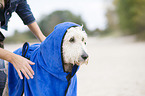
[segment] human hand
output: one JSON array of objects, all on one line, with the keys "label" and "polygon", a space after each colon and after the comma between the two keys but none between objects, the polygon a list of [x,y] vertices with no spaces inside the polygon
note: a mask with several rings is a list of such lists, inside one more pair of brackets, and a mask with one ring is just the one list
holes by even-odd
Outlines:
[{"label": "human hand", "polygon": [[18,74],[21,80],[22,78],[23,80],[23,77],[21,73],[22,72],[27,79],[29,79],[29,75],[32,80],[33,78],[34,72],[31,67],[30,65],[32,65],[36,64],[27,59],[21,56],[15,54],[12,58],[11,61],[11,62],[15,68],[18,73]]},{"label": "human hand", "polygon": [[4,49],[0,48],[0,58],[9,62],[12,64],[13,64],[13,65],[18,73],[18,74],[21,80],[22,78],[23,80],[23,77],[21,73],[21,71],[28,80],[30,75],[30,78],[33,78],[34,72],[31,67],[30,65],[32,65],[36,64],[27,59],[19,55],[13,53]]}]

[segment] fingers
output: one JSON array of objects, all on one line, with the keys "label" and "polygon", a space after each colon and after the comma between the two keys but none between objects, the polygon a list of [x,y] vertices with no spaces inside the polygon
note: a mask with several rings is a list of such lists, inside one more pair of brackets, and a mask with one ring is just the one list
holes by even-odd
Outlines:
[{"label": "fingers", "polygon": [[30,65],[28,65],[27,68],[29,72],[33,75],[34,75],[34,72]]},{"label": "fingers", "polygon": [[[20,70],[17,70],[18,74],[21,80],[22,78],[23,80],[23,77],[21,73],[21,71],[27,79],[30,79],[31,78],[32,79],[33,79],[33,75],[26,67],[25,70],[23,69],[22,68],[20,73]],[[32,71],[33,71],[31,67],[30,67]],[[30,78],[28,77],[31,76],[30,77]],[[28,75],[29,75],[29,76],[28,76]]]},{"label": "fingers", "polygon": [[[29,77],[32,79],[33,79],[34,72],[30,65],[34,65],[35,63],[33,63],[33,62],[27,59],[27,63],[25,64],[25,67],[21,70],[25,77],[28,79],[29,79]],[[29,65],[29,64],[31,64]]]},{"label": "fingers", "polygon": [[21,70],[24,75],[28,80],[29,78],[29,77],[25,71],[26,70],[21,69],[23,70]]},{"label": "fingers", "polygon": [[34,65],[35,63],[29,60],[28,59],[28,63],[31,65]]},{"label": "fingers", "polygon": [[[31,62],[31,61],[23,57],[21,57],[22,56],[16,55],[14,57],[11,63],[12,63],[16,70],[17,70],[18,74],[19,75],[20,79],[23,79],[22,73],[23,73],[26,78],[29,79],[32,78],[33,79],[34,71],[32,69],[30,65],[34,65],[35,63]],[[21,72],[23,72],[21,73]]]},{"label": "fingers", "polygon": [[[32,78],[30,79],[33,79],[34,72],[30,65],[29,66],[30,62],[32,64],[36,64],[32,62],[28,60],[27,59],[27,64],[25,61],[25,67],[24,65],[21,69],[17,70],[18,74],[21,80],[22,78],[23,80],[23,77],[21,73],[22,72],[27,79],[28,79]],[[29,77],[30,77],[30,78],[29,78]]]},{"label": "fingers", "polygon": [[24,75],[28,80],[30,76],[31,79],[33,79],[34,72],[30,65],[28,64],[34,64],[32,65],[36,64],[32,62],[28,60],[27,59],[27,63],[23,69],[21,70]]},{"label": "fingers", "polygon": [[33,76],[34,74],[34,72],[30,65],[34,65],[36,63],[31,62],[33,61],[28,60],[28,63],[31,64],[27,66],[28,70],[32,73]]},{"label": "fingers", "polygon": [[25,70],[28,75],[29,75],[32,80],[33,78],[34,72],[29,64]]},{"label": "fingers", "polygon": [[18,74],[21,80],[22,78],[23,80],[23,77],[20,71],[21,70],[17,70]]}]

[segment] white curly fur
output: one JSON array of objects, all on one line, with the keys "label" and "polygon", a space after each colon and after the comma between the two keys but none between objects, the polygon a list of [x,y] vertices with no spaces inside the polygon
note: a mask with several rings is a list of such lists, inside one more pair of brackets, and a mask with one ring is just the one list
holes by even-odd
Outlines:
[{"label": "white curly fur", "polygon": [[82,26],[80,27],[72,27],[68,29],[66,34],[63,40],[63,47],[62,45],[63,51],[63,56],[64,62],[69,64],[70,63],[74,65],[75,64],[80,65],[84,63],[88,63],[87,62],[88,59],[84,60],[81,56],[85,53],[83,52],[87,53],[86,46],[87,36],[86,32],[82,30]]}]

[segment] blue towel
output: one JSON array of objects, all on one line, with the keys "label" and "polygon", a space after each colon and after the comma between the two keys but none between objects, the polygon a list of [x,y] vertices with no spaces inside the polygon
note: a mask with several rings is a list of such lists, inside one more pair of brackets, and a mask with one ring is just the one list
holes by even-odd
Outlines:
[{"label": "blue towel", "polygon": [[[67,72],[64,71],[63,61],[62,56],[62,45],[63,39],[68,28],[76,26],[80,26],[80,25],[70,22],[64,22],[55,26],[54,31],[40,44],[28,45],[28,46],[25,57],[28,58],[36,64],[31,66],[34,71],[35,74],[33,79],[31,79],[27,80],[24,76],[24,78],[22,81],[19,77],[15,69],[12,64],[9,63],[8,74],[8,80],[9,96],[21,96],[21,95],[24,91],[25,96],[77,96],[77,78],[76,73],[79,67],[80,66],[74,65],[71,73]],[[22,55],[22,49],[25,50],[22,48],[20,48],[13,52],[19,55]]]}]

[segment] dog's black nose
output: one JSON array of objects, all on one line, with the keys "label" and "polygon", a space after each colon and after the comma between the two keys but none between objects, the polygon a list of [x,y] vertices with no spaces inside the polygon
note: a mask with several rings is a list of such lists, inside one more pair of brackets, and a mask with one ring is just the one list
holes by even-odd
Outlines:
[{"label": "dog's black nose", "polygon": [[88,56],[87,54],[84,54],[80,56],[85,60],[89,57]]}]

